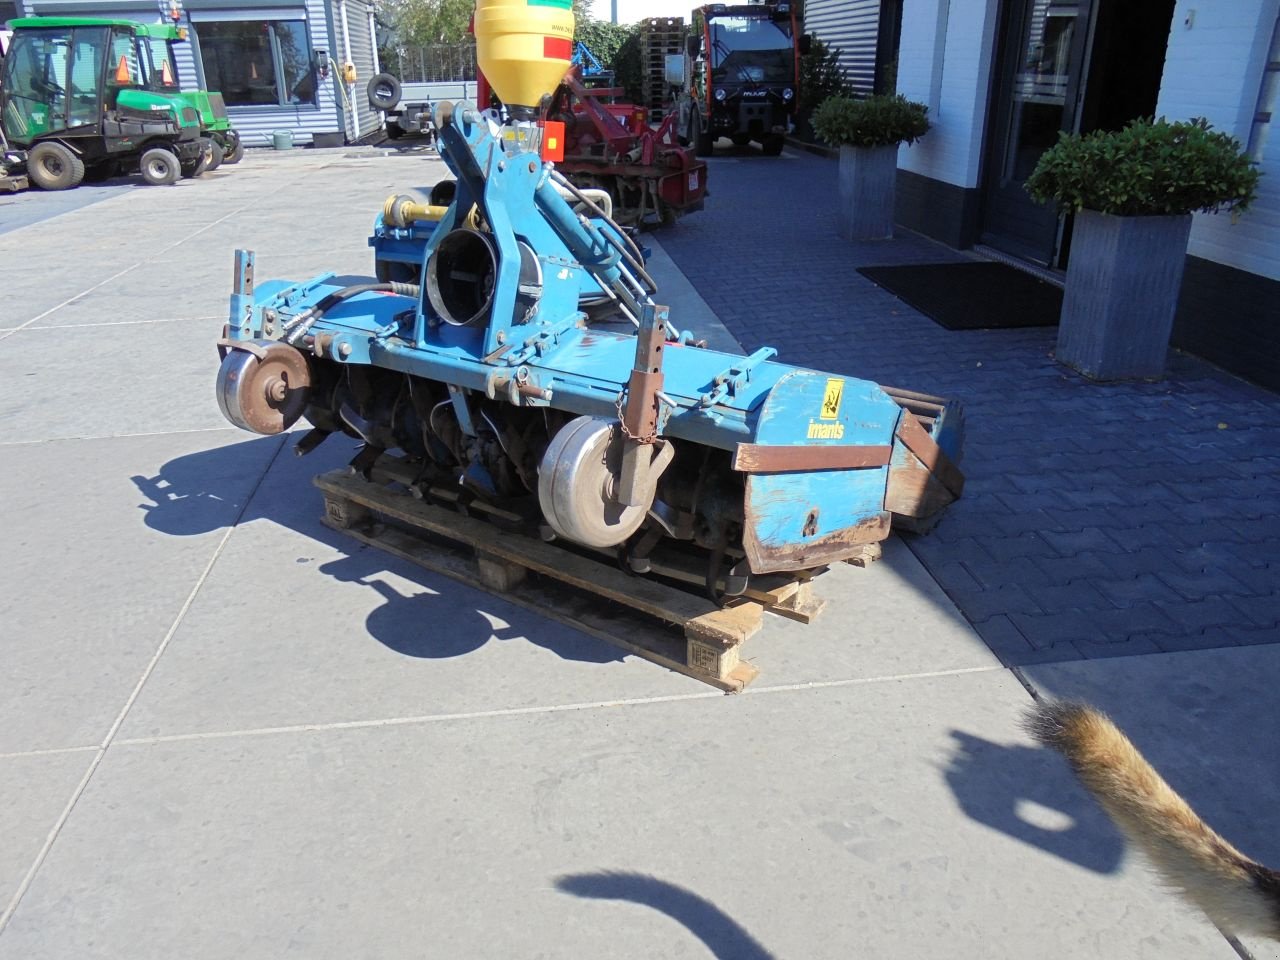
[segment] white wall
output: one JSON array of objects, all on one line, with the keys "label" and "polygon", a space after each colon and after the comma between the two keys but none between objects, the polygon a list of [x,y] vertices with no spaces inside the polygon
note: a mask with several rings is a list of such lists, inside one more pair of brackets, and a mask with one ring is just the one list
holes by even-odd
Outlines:
[{"label": "white wall", "polygon": [[[1244,145],[1248,144],[1266,61],[1280,9],[1280,0],[1179,0],[1175,10],[1157,111],[1172,121],[1204,116],[1216,128],[1234,135]],[[1196,215],[1189,247],[1189,253],[1280,281],[1280,136],[1277,117],[1259,166],[1263,173],[1257,201],[1233,226],[1230,214]],[[1189,29],[1185,23],[1192,9],[1195,15]]]},{"label": "white wall", "polygon": [[899,150],[899,166],[903,169],[964,188],[978,187],[996,37],[998,0],[904,0],[898,72],[898,93],[928,105],[932,128],[922,140]]}]

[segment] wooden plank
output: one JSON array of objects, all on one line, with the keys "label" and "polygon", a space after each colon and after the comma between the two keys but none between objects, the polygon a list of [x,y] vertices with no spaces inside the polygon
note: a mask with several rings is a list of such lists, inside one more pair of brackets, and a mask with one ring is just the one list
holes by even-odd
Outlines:
[{"label": "wooden plank", "polygon": [[[554,581],[525,581],[506,591],[494,591],[513,604],[600,639],[637,656],[730,693],[740,692],[759,675],[754,665],[739,661],[730,665],[727,658],[714,664],[715,673],[688,661],[688,639],[672,628],[664,627],[646,615],[612,606],[602,611],[600,601]],[[434,572],[473,586],[477,579],[477,568],[465,545],[443,538],[429,541],[388,524],[373,523],[362,527],[339,527],[325,516],[322,523],[368,545]]]},{"label": "wooden plank", "polygon": [[718,609],[688,621],[685,625],[686,636],[702,642],[715,644],[722,647],[737,646],[761,629],[763,609],[759,604],[748,600],[733,601]]},{"label": "wooden plank", "polygon": [[786,601],[772,608],[771,611],[783,617],[807,624],[811,623],[826,606],[826,600],[815,596],[812,591],[812,582],[805,582],[797,593]]},{"label": "wooden plank", "polygon": [[314,483],[326,493],[344,497],[406,523],[452,539],[461,540],[489,555],[510,561],[670,622],[682,623],[718,609],[710,600],[685,593],[655,581],[629,576],[620,570],[578,556],[539,540],[495,528],[492,524],[413,499],[406,495],[382,488],[338,470],[315,478]]}]

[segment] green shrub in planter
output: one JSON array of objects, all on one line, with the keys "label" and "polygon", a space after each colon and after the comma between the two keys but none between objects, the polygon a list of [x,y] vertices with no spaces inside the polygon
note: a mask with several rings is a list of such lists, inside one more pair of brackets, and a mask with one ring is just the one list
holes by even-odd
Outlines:
[{"label": "green shrub in planter", "polygon": [[1059,361],[1097,380],[1157,379],[1163,375],[1169,339],[1178,300],[1193,212],[1244,211],[1254,196],[1259,174],[1232,137],[1212,130],[1206,121],[1198,119],[1187,122],[1136,120],[1120,131],[1064,136],[1042,155],[1025,187],[1034,198],[1076,215],[1055,355]]},{"label": "green shrub in planter", "polygon": [[1061,135],[1058,143],[1044,152],[1024,188],[1039,202],[1054,203],[1062,213],[1087,209],[1118,216],[1184,215],[1193,212],[1244,211],[1254,197],[1259,171],[1242,153],[1238,142],[1224,132],[1215,132],[1203,118],[1182,122],[1142,119],[1131,122],[1123,130]]},{"label": "green shrub in planter", "polygon": [[924,135],[929,128],[926,105],[908,100],[900,95],[881,95],[859,100],[844,96],[831,97],[823,101],[814,112],[812,121],[815,132],[827,143],[837,146],[872,147],[895,145],[903,142],[912,143]]}]

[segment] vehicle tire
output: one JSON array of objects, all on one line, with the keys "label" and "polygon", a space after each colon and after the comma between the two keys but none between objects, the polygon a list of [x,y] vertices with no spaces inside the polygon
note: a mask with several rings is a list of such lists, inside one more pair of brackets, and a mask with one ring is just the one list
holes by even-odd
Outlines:
[{"label": "vehicle tire", "polygon": [[399,81],[395,76],[388,73],[379,73],[371,78],[367,87],[367,97],[372,109],[387,111],[394,109],[401,99],[401,86]]},{"label": "vehicle tire", "polygon": [[696,155],[705,157],[713,155],[714,138],[709,130],[703,130],[702,121],[700,114],[695,113],[690,124],[693,130]]},{"label": "vehicle tire", "polygon": [[782,152],[785,141],[785,138],[781,135],[776,134],[767,136],[761,141],[762,151],[765,156],[779,156]]},{"label": "vehicle tire", "polygon": [[145,182],[151,185],[169,185],[175,183],[183,173],[182,166],[174,153],[162,147],[153,147],[144,152],[139,161],[139,170]]},{"label": "vehicle tire", "polygon": [[744,133],[736,133],[730,136],[733,143],[736,147],[743,147],[748,145],[751,139],[749,135]]},{"label": "vehicle tire", "polygon": [[428,203],[435,206],[447,206],[452,203],[456,195],[457,183],[455,179],[447,178],[436,183],[431,189],[429,194]]},{"label": "vehicle tire", "polygon": [[207,170],[209,173],[215,170],[223,163],[225,156],[225,150],[217,140],[211,141],[210,155]]},{"label": "vehicle tire", "polygon": [[404,135],[404,131],[397,122],[389,120],[386,123],[386,132],[389,138],[393,140],[399,139]]},{"label": "vehicle tire", "polygon": [[375,278],[381,282],[421,283],[421,280],[418,269],[409,264],[393,261],[375,260]]},{"label": "vehicle tire", "polygon": [[70,189],[80,184],[84,177],[85,169],[83,162],[75,153],[61,143],[47,141],[38,143],[29,151],[27,167],[30,180],[42,189],[51,191]]},{"label": "vehicle tire", "polygon": [[184,178],[195,178],[200,176],[207,171],[212,155],[210,147],[207,145],[200,155],[198,159],[180,162],[181,173]]},{"label": "vehicle tire", "polygon": [[233,149],[224,155],[223,164],[232,165],[240,162],[244,155],[244,146],[242,141],[238,140]]}]

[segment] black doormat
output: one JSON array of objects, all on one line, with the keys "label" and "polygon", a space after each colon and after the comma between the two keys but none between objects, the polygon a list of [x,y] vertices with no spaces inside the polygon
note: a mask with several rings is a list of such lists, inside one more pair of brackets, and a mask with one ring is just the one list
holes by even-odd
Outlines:
[{"label": "black doormat", "polygon": [[1062,289],[1027,273],[998,262],[968,262],[858,268],[860,273],[947,329],[954,330],[1049,326],[1058,324],[1062,301]]}]

